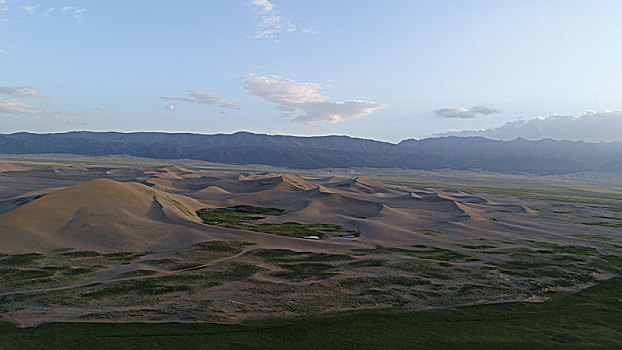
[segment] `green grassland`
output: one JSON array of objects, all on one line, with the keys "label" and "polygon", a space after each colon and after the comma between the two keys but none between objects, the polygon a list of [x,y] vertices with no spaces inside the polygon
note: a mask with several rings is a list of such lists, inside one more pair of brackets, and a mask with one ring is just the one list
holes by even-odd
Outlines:
[{"label": "green grassland", "polygon": [[622,323],[619,316],[622,312],[622,278],[615,278],[574,294],[560,295],[552,301],[541,303],[508,303],[472,306],[459,308],[410,312],[386,310],[380,311],[363,311],[328,314],[312,317],[248,321],[242,324],[186,323],[147,324],[143,323],[51,323],[32,328],[20,329],[8,323],[0,323],[0,348],[5,349],[230,349],[530,349],[618,349],[622,347]]},{"label": "green grassland", "polygon": [[344,230],[340,225],[322,223],[304,224],[293,222],[289,222],[277,224],[261,223],[254,223],[255,221],[265,219],[265,216],[276,216],[284,214],[284,210],[277,208],[270,208],[256,207],[245,205],[238,205],[238,206],[227,208],[218,208],[202,209],[196,212],[199,217],[206,224],[229,228],[240,229],[271,234],[290,237],[296,237],[300,238],[304,237],[315,236],[322,238],[328,236],[351,237],[357,237],[361,233],[351,230]]}]

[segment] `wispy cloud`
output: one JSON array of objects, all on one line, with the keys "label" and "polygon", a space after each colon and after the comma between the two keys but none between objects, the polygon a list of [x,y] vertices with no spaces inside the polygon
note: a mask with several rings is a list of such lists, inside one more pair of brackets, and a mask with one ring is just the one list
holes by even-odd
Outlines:
[{"label": "wispy cloud", "polygon": [[253,0],[252,3],[254,5],[260,8],[260,11],[265,13],[268,12],[272,11],[275,6],[274,4],[267,0]]},{"label": "wispy cloud", "polygon": [[[55,7],[34,6],[30,5],[20,5],[16,7],[32,15],[36,14],[40,16],[49,16],[55,12],[70,15],[74,18],[81,18],[87,10],[86,8],[67,6],[57,8]],[[10,7],[6,5],[6,1],[0,0],[0,11],[8,11]]]},{"label": "wispy cloud", "polygon": [[61,122],[69,124],[70,123],[82,124],[83,122],[81,118],[79,117],[81,117],[83,113],[79,112],[71,111],[57,111],[59,112],[55,112],[47,113],[47,115],[51,117],[55,120]]},{"label": "wispy cloud", "polygon": [[13,97],[28,98],[33,98],[38,99],[49,98],[49,96],[40,93],[38,89],[34,87],[26,87],[4,86],[0,86],[0,94],[4,95],[8,95]]},{"label": "wispy cloud", "polygon": [[299,31],[308,34],[315,34],[316,32],[308,28],[299,29],[291,20],[284,16],[274,3],[268,0],[253,0],[251,4],[255,7],[257,14],[257,29],[255,34],[255,38],[262,39],[274,39],[278,42],[276,39],[277,35],[284,33],[289,33]]},{"label": "wispy cloud", "polygon": [[198,90],[189,89],[185,91],[187,91],[190,97],[161,97],[162,99],[169,100],[175,100],[187,102],[192,103],[197,103],[209,105],[219,105],[226,108],[233,108],[235,105],[224,98],[218,95]]},{"label": "wispy cloud", "polygon": [[254,94],[276,104],[278,108],[295,121],[310,124],[315,124],[323,122],[329,122],[334,123],[357,118],[374,113],[377,110],[388,106],[377,102],[357,100],[342,102],[329,102],[329,97],[321,93],[323,86],[317,83],[303,83],[288,79],[282,79],[278,76],[262,76],[251,73],[246,83],[247,88]]},{"label": "wispy cloud", "polygon": [[546,138],[598,142],[622,141],[622,110],[597,112],[589,110],[576,116],[564,116],[555,114],[548,117],[539,116],[529,120],[521,120],[507,123],[501,126],[478,130],[470,130],[454,131],[436,136],[481,136],[496,139],[510,140],[520,137],[532,140],[537,140]]},{"label": "wispy cloud", "polygon": [[33,6],[17,6],[22,9],[28,13],[30,14],[34,14],[35,12],[35,7]]},{"label": "wispy cloud", "polygon": [[74,7],[68,6],[64,6],[66,7],[62,7],[61,10],[63,13],[67,13],[71,14],[74,18],[81,18],[81,17],[87,10],[84,8]]},{"label": "wispy cloud", "polygon": [[475,106],[470,108],[460,107],[455,107],[443,108],[432,111],[439,117],[444,118],[453,118],[470,119],[475,118],[478,114],[481,115],[497,114],[499,111],[495,109],[487,107],[481,106]]},{"label": "wispy cloud", "polygon": [[43,111],[39,110],[35,110],[32,106],[25,102],[18,99],[13,98],[5,99],[0,98],[0,112],[4,113],[15,114],[43,114]]}]

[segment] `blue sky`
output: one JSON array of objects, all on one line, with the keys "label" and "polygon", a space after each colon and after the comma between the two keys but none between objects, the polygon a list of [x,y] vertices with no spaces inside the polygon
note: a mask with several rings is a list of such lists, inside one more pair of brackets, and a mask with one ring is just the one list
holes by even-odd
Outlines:
[{"label": "blue sky", "polygon": [[496,138],[541,137],[613,141],[622,139],[614,130],[622,125],[622,46],[621,1],[311,1],[277,0],[209,1],[63,1],[0,0],[0,132],[51,132],[77,130],[158,131],[210,133],[245,131],[302,135],[344,134],[390,141],[440,134],[478,134]]}]

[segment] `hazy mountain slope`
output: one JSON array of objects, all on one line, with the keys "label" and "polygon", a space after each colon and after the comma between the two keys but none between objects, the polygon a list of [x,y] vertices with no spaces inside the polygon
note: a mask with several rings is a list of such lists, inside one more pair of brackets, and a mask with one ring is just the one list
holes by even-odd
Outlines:
[{"label": "hazy mountain slope", "polygon": [[520,139],[509,141],[499,141],[478,137],[449,137],[402,141],[398,144],[340,136],[304,137],[265,135],[243,132],[227,135],[223,134],[211,135],[155,133],[72,132],[56,134],[41,134],[19,133],[0,136],[0,153],[67,153],[89,155],[107,155],[122,154],[154,158],[185,158],[216,162],[240,164],[262,164],[298,168],[355,167],[392,167],[418,169],[479,169],[498,172],[542,174],[558,174],[582,171],[621,171],[622,157],[622,143],[593,143],[549,140],[531,141]]}]

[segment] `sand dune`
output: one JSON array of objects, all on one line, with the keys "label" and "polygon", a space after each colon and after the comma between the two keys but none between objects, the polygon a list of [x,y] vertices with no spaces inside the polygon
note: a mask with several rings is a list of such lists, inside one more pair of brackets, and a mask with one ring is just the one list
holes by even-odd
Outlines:
[{"label": "sand dune", "polygon": [[397,191],[389,186],[376,181],[371,180],[365,177],[359,177],[352,179],[347,179],[340,181],[335,180],[337,179],[331,179],[326,185],[331,188],[350,191],[354,192],[370,194],[375,194],[394,193]]},{"label": "sand dune", "polygon": [[213,193],[227,194],[231,193],[217,186],[209,186],[200,190],[200,192],[209,193]]},{"label": "sand dune", "polygon": [[97,179],[51,193],[0,216],[0,238],[6,247],[20,248],[87,247],[93,249],[120,249],[143,248],[167,240],[179,241],[182,237],[171,237],[168,232],[185,222],[199,222],[194,212],[203,205],[190,198],[164,193],[137,183],[121,183],[104,179]]},{"label": "sand dune", "polygon": [[[497,215],[519,215],[511,225],[521,225],[520,220],[536,212],[521,204],[509,203],[464,192],[393,186],[363,177],[352,178],[338,177],[303,177],[290,174],[264,173],[235,173],[198,171],[173,166],[169,167],[130,169],[107,169],[106,174],[137,175],[131,183],[99,179],[60,189],[43,189],[0,201],[0,239],[4,244],[3,249],[46,249],[67,247],[106,250],[135,249],[141,250],[176,245],[182,245],[220,235],[271,245],[282,244],[286,246],[311,244],[314,248],[326,244],[378,244],[383,241],[407,246],[423,239],[420,230],[436,229],[445,232],[464,232],[462,226],[481,227],[484,231],[472,229],[471,234],[495,229],[498,224],[490,221],[491,212]],[[300,239],[283,237],[237,229],[230,229],[203,224],[195,214],[197,210],[205,208],[231,207],[237,205],[278,208],[285,211],[282,215],[266,217],[258,223],[335,224],[358,233],[361,237],[351,240],[327,237],[320,242],[312,243]],[[434,237],[439,245],[444,238]],[[525,224],[525,230],[532,229]]]},{"label": "sand dune", "polygon": [[5,172],[10,172],[23,171],[28,170],[28,168],[23,166],[18,165],[11,162],[5,161],[0,160],[0,173]]}]

